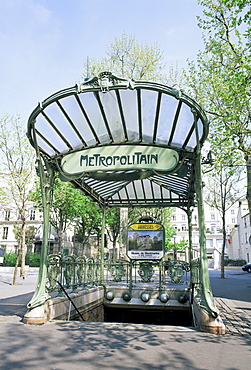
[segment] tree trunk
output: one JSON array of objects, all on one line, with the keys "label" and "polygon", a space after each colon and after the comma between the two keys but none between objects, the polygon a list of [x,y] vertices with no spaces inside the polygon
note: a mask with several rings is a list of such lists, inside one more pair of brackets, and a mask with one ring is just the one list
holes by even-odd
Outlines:
[{"label": "tree trunk", "polygon": [[64,246],[63,245],[63,232],[61,229],[58,233],[58,252],[61,252],[62,254]]},{"label": "tree trunk", "polygon": [[251,156],[246,156],[245,158],[246,162],[247,174],[247,198],[249,211],[250,225],[251,223]]},{"label": "tree trunk", "polygon": [[21,260],[20,277],[23,277],[23,280],[25,277],[25,257],[26,253],[25,246],[25,230],[26,228],[25,221],[22,222],[21,231],[21,246],[20,244]]},{"label": "tree trunk", "polygon": [[18,267],[20,255],[20,248],[19,246],[17,256],[14,269],[13,280],[12,284],[15,285],[16,285],[17,274],[18,272]]},{"label": "tree trunk", "polygon": [[117,259],[118,257],[116,251],[116,239],[117,238],[113,239],[112,243],[113,241],[113,259]]},{"label": "tree trunk", "polygon": [[222,216],[223,226],[223,242],[222,246],[221,263],[221,278],[225,278],[225,274],[224,263],[225,257],[224,259],[225,253],[226,238],[226,234],[225,219],[225,212],[223,212],[223,218]]}]

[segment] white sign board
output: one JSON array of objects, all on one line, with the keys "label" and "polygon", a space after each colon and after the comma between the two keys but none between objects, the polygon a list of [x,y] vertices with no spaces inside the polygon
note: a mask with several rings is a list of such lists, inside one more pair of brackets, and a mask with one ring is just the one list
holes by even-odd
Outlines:
[{"label": "white sign board", "polygon": [[65,173],[71,175],[85,172],[104,171],[139,170],[149,170],[153,169],[157,171],[169,171],[174,169],[177,165],[179,161],[179,155],[176,151],[171,149],[152,146],[141,145],[111,145],[109,146],[98,147],[86,149],[66,155],[62,160],[62,168]]}]

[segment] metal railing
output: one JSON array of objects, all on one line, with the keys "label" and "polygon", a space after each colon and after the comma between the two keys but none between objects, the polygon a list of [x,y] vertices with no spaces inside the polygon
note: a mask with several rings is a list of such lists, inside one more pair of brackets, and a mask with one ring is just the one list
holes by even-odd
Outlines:
[{"label": "metal railing", "polygon": [[[129,261],[120,259],[118,260],[105,260],[102,267],[101,260],[93,258],[88,258],[84,256],[78,257],[74,255],[66,256],[62,254],[48,256],[47,275],[47,292],[57,292],[59,296],[63,296],[63,292],[61,286],[67,289],[71,289],[70,293],[75,293],[79,290],[86,290],[101,285],[105,286],[110,285],[126,284],[131,287],[136,284],[153,284],[161,290],[164,285],[177,284],[184,284],[189,285],[190,281],[190,265],[183,261]],[[104,269],[104,278],[101,274]]]}]

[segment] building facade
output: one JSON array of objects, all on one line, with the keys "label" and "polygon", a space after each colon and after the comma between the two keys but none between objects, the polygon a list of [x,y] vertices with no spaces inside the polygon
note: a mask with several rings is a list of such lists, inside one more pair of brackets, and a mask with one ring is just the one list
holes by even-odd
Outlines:
[{"label": "building facade", "polygon": [[[204,205],[205,211],[206,242],[207,249],[208,267],[216,269],[220,268],[223,241],[222,226],[222,220],[219,211],[214,207],[212,207],[205,203]],[[182,210],[178,208],[173,209],[172,225],[176,229],[174,242],[178,243],[182,240],[188,240],[188,221],[186,213]],[[230,237],[229,236],[232,230],[235,226],[237,222],[238,211],[239,207],[238,203],[235,203],[226,213],[226,223],[227,241],[225,247],[225,258],[233,258],[229,256]],[[193,227],[192,239],[193,255],[195,259],[199,254],[199,236],[198,215],[195,209],[192,215],[192,229]]]},{"label": "building facade", "polygon": [[238,203],[238,209],[237,220],[236,224],[231,231],[229,239],[229,258],[234,259],[239,259],[246,260],[246,262],[251,262],[251,224],[250,215],[248,209],[248,205],[246,200],[244,200]]}]

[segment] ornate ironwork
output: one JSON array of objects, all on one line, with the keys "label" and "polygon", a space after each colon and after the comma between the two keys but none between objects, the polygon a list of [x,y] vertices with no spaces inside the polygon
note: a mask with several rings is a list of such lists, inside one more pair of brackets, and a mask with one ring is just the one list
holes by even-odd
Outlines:
[{"label": "ornate ironwork", "polygon": [[108,267],[109,271],[112,276],[112,277],[115,282],[118,282],[122,281],[122,277],[124,276],[126,271],[124,267],[124,261],[116,260],[118,261],[114,261],[110,262]]},{"label": "ornate ironwork", "polygon": [[154,273],[153,264],[154,263],[146,261],[144,262],[140,262],[139,267],[138,273],[141,278],[143,282],[150,282]]},{"label": "ornate ironwork", "polygon": [[53,291],[56,289],[56,285],[59,278],[60,272],[61,272],[60,265],[61,256],[59,255],[49,255],[48,258],[47,280],[47,285],[46,285],[48,293],[49,292]]},{"label": "ornate ironwork", "polygon": [[[179,283],[181,278],[189,269],[188,264],[183,262],[179,263],[169,263],[168,276],[170,280],[162,281],[162,272],[167,263],[163,261],[159,263],[152,261],[143,261],[139,262],[122,260],[114,260],[106,261],[104,266],[105,270],[105,281],[101,281],[101,275],[102,261],[98,259],[88,258],[84,256],[78,257],[74,255],[66,256],[60,253],[59,255],[49,255],[47,266],[47,279],[46,286],[48,292],[58,291],[58,296],[63,296],[62,290],[57,283],[58,280],[65,289],[71,289],[70,293],[77,292],[78,288],[85,290],[102,284],[112,284],[112,282],[125,282],[126,284],[147,283],[153,282],[159,285],[159,291],[162,292],[162,285],[171,283],[175,284]],[[195,262],[193,262],[193,270],[195,275],[196,267]],[[159,272],[154,275],[154,268]],[[141,279],[139,282],[136,275],[139,275]]]},{"label": "ornate ironwork", "polygon": [[168,274],[172,282],[173,283],[177,284],[180,283],[182,276],[183,278],[184,272],[184,267],[182,263],[178,262],[170,262],[168,266]]}]

